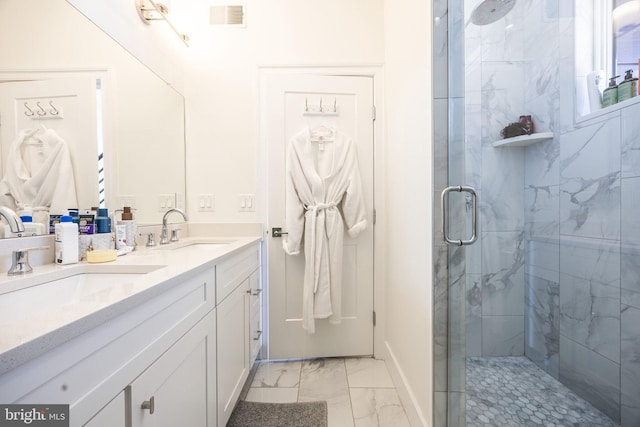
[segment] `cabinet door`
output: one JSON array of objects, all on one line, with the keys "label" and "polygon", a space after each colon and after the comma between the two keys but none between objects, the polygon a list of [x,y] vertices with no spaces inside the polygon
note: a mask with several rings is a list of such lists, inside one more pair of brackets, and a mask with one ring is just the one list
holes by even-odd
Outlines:
[{"label": "cabinet door", "polygon": [[247,311],[248,301],[249,280],[245,279],[217,308],[217,351],[218,371],[217,375],[218,387],[218,426],[225,426],[233,410],[249,372],[248,365],[248,315]]},{"label": "cabinet door", "polygon": [[126,415],[125,408],[125,393],[124,391],[120,393],[88,422],[83,427],[125,427],[126,420],[125,415]]},{"label": "cabinet door", "polygon": [[[215,393],[215,387],[207,376],[207,358],[209,353],[215,353],[215,338],[210,331],[214,323],[215,311],[212,311],[170,348],[134,381],[129,388],[131,403],[132,427],[174,427],[178,426],[205,427],[209,418],[209,425],[215,425],[215,414],[208,414],[208,391]],[[214,364],[209,366],[211,370],[215,364],[215,359]]]},{"label": "cabinet door", "polygon": [[249,370],[256,359],[262,344],[262,320],[261,316],[262,298],[262,291],[260,277],[260,269],[256,269],[250,277],[250,306],[249,310],[250,316],[249,325],[250,323],[249,341],[250,351]]}]

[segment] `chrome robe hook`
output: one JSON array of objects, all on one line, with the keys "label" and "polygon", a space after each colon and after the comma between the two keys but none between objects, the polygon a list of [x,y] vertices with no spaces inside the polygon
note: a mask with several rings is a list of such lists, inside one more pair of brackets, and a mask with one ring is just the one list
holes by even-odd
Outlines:
[{"label": "chrome robe hook", "polygon": [[23,104],[27,111],[26,111],[23,113],[27,116],[34,116],[35,114],[35,112],[28,106],[28,102],[24,102],[24,104]]},{"label": "chrome robe hook", "polygon": [[43,116],[47,115],[47,114],[46,110],[42,107],[39,101],[36,103],[38,110],[36,111],[39,116]]}]

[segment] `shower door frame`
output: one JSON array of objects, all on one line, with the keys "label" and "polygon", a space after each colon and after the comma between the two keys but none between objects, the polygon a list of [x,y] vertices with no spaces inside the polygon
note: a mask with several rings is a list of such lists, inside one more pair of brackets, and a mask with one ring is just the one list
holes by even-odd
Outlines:
[{"label": "shower door frame", "polygon": [[[433,224],[433,235],[438,237],[433,242],[433,267],[434,275],[433,298],[434,350],[434,402],[433,425],[437,427],[466,427],[466,315],[465,311],[466,275],[465,246],[449,246],[440,237],[441,216],[440,209],[434,209]],[[433,5],[433,16],[437,18],[433,30],[433,96],[434,126],[433,145],[434,177],[433,198],[436,204],[443,189],[449,186],[465,185],[464,124],[464,31],[464,0],[434,0]],[[466,235],[468,213],[463,199],[455,197],[449,200],[449,211],[450,233],[457,235]]]}]

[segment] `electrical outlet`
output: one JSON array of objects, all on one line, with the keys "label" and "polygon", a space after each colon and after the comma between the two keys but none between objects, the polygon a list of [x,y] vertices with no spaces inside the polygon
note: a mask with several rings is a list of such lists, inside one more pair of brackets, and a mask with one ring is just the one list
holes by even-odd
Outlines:
[{"label": "electrical outlet", "polygon": [[254,212],[255,210],[255,195],[253,194],[240,194],[239,197],[239,212]]},{"label": "electrical outlet", "polygon": [[200,212],[211,212],[215,210],[215,198],[213,194],[199,194],[197,200],[198,204],[197,209]]}]

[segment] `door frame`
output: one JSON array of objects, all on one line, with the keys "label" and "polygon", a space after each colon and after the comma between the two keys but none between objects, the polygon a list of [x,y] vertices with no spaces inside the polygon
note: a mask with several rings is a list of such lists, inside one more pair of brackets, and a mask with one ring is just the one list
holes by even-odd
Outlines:
[{"label": "door frame", "polygon": [[373,308],[376,314],[373,345],[375,358],[385,358],[385,300],[386,288],[385,284],[386,270],[385,238],[386,234],[385,205],[384,169],[385,159],[383,84],[383,72],[381,64],[358,65],[344,64],[310,66],[306,65],[267,66],[258,66],[258,91],[259,97],[258,120],[258,186],[256,206],[261,207],[259,215],[263,220],[262,278],[264,293],[262,316],[263,326],[263,345],[260,357],[269,358],[269,268],[268,247],[272,243],[268,231],[272,225],[269,216],[268,184],[269,168],[268,159],[269,149],[266,134],[267,102],[265,89],[269,76],[280,74],[328,76],[360,76],[372,78],[374,103],[376,109],[373,133],[374,161],[374,199],[373,203],[376,219],[373,232],[374,270]]}]

